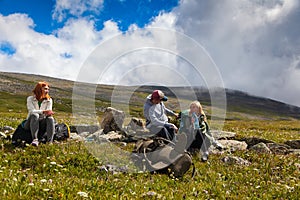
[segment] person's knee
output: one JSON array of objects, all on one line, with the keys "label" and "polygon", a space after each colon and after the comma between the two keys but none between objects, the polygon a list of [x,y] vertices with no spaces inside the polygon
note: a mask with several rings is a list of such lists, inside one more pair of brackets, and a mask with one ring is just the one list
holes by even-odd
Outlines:
[{"label": "person's knee", "polygon": [[31,113],[29,117],[30,119],[34,119],[35,120],[39,119],[39,114],[37,113]]},{"label": "person's knee", "polygon": [[48,123],[54,124],[55,121],[53,117],[47,117],[46,120],[47,124]]}]

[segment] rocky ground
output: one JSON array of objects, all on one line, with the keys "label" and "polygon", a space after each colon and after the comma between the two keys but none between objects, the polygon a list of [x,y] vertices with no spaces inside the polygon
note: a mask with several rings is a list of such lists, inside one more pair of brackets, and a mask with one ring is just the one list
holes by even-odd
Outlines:
[{"label": "rocky ground", "polygon": [[[105,142],[120,143],[125,146],[129,143],[132,143],[152,136],[145,127],[142,119],[132,118],[129,124],[123,125],[125,116],[123,112],[110,107],[106,109],[100,126],[94,126],[84,125],[70,126],[71,134],[69,139],[73,140],[92,141],[101,143]],[[236,139],[236,133],[216,130],[212,130],[211,133],[218,142],[222,144],[224,148],[218,151],[215,147],[211,146],[209,150],[211,154],[225,154],[221,161],[228,163],[242,165],[250,165],[251,162],[235,156],[231,156],[230,153],[236,151],[254,151],[261,154],[282,154],[280,155],[294,154],[300,156],[300,140],[288,140],[281,144],[273,141],[255,137]],[[5,126],[0,129],[1,139],[9,139],[14,130],[12,127]]]}]

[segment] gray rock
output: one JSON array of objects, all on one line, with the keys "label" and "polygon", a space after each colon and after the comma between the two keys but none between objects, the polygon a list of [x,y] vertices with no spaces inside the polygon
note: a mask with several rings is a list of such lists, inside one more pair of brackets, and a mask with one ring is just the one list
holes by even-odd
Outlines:
[{"label": "gray rock", "polygon": [[129,171],[127,166],[118,166],[110,164],[106,164],[108,165],[103,165],[99,167],[100,170],[108,172],[112,172],[113,174],[120,173],[125,173]]},{"label": "gray rock", "polygon": [[287,145],[294,149],[300,149],[300,140],[289,140],[283,143]]},{"label": "gray rock", "polygon": [[289,153],[291,151],[289,150],[290,148],[288,145],[275,143],[268,143],[266,144],[268,147],[272,152],[272,153],[277,154],[282,154],[284,155]]},{"label": "gray rock", "polygon": [[144,131],[145,129],[145,124],[143,120],[135,117],[133,117],[129,123],[127,127],[128,130],[136,131],[140,130],[138,131]]},{"label": "gray rock", "polygon": [[300,156],[300,149],[290,149],[289,152],[290,154],[294,154],[295,155]]},{"label": "gray rock", "polygon": [[224,157],[221,159],[224,163],[231,164],[243,165],[248,166],[252,163],[251,162],[242,158],[234,156],[227,156],[225,157]]},{"label": "gray rock", "polygon": [[68,126],[70,127],[70,131],[73,132],[77,132],[75,133],[80,134],[84,132],[93,133],[101,128],[99,127],[101,126],[95,125],[77,125],[73,126]]},{"label": "gray rock", "polygon": [[213,130],[210,131],[213,136],[216,140],[227,139],[234,139],[236,135],[236,133],[227,131]]},{"label": "gray rock", "polygon": [[90,132],[83,132],[79,134],[81,137],[86,138],[90,135]]},{"label": "gray rock", "polygon": [[109,107],[105,110],[101,123],[101,128],[103,128],[103,130],[104,134],[105,134],[111,131],[121,131],[123,126],[123,124],[125,117],[125,113],[122,111],[114,109],[116,108]]},{"label": "gray rock", "polygon": [[120,133],[113,131],[111,131],[106,134],[99,135],[99,139],[101,140],[106,139],[104,140],[115,141],[120,141],[125,137],[121,134],[118,134]]},{"label": "gray rock", "polygon": [[11,131],[15,130],[13,127],[9,126],[4,126],[2,129],[2,131]]},{"label": "gray rock", "polygon": [[218,142],[222,144],[223,145],[225,149],[227,149],[232,152],[236,151],[245,150],[247,149],[247,145],[246,143],[242,141],[230,140],[219,140]]},{"label": "gray rock", "polygon": [[259,153],[265,153],[269,154],[272,153],[272,152],[265,143],[259,143],[249,148],[251,150],[255,151]]},{"label": "gray rock", "polygon": [[84,138],[76,133],[77,132],[71,132],[70,135],[70,139],[75,140],[81,140],[79,141],[84,140]]},{"label": "gray rock", "polygon": [[270,140],[267,140],[262,138],[252,137],[248,137],[250,138],[245,138],[241,139],[241,141],[245,141],[247,143],[248,147],[249,148],[250,148],[255,145],[261,143],[266,143],[264,144],[271,143],[276,143]]}]

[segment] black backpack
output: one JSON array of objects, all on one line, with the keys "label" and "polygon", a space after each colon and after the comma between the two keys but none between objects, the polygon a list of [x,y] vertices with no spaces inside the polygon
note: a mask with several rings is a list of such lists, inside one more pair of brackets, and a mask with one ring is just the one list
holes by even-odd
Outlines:
[{"label": "black backpack", "polygon": [[59,123],[55,125],[55,129],[54,140],[60,141],[65,140],[69,138],[70,138],[70,130],[69,126],[65,123]]},{"label": "black backpack", "polygon": [[184,141],[180,140],[186,140],[186,136],[184,134],[180,134],[176,137],[179,138],[176,144],[164,138],[157,137],[146,139],[139,140],[136,144],[133,151],[132,157],[133,163],[137,166],[139,170],[146,171],[161,173],[170,175],[178,178],[183,176],[190,168],[191,166],[193,167],[192,176],[194,176],[195,170],[194,164],[193,164],[191,155],[184,149],[185,145]]},{"label": "black backpack", "polygon": [[[12,144],[16,146],[24,146],[25,144],[29,144],[33,141],[32,136],[30,130],[26,130],[23,128],[24,122],[24,121],[20,124],[19,124],[17,128],[14,132],[12,138]],[[68,125],[64,123],[57,123],[59,124],[55,124],[55,131],[53,140],[55,140],[60,141],[65,140],[70,137],[70,129]],[[40,132],[39,132],[38,136],[38,140],[43,143],[46,143],[47,136],[46,133]]]},{"label": "black backpack", "polygon": [[27,144],[25,143],[30,144],[32,141],[32,136],[30,130],[26,130],[24,129],[22,124],[19,124],[17,128],[14,132],[12,136],[12,144],[16,146],[19,146]]},{"label": "black backpack", "polygon": [[[23,127],[23,123],[21,124],[19,124],[17,128],[14,132],[12,136],[12,144],[16,146],[26,146],[24,145],[29,144],[33,141],[32,136],[30,130],[25,130]],[[38,138],[39,142],[44,143],[46,143],[47,139],[47,136],[45,132],[41,131],[38,134]]]}]

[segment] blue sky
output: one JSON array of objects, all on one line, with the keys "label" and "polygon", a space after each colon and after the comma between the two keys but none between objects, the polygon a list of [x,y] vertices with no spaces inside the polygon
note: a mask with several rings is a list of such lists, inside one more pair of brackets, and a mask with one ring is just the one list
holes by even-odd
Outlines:
[{"label": "blue sky", "polygon": [[42,1],[38,0],[1,0],[0,3],[0,13],[5,16],[16,13],[24,13],[28,15],[29,17],[33,19],[36,25],[35,25],[34,29],[39,32],[50,33],[55,27],[53,22],[52,19],[51,13],[54,6],[54,1],[50,0],[46,0]]},{"label": "blue sky", "polygon": [[[100,83],[134,85],[148,83],[163,85],[178,85],[223,86],[227,88],[245,91],[255,95],[267,97],[300,106],[300,0],[281,0],[263,1],[245,0],[241,1],[233,0],[220,1],[216,0],[143,0],[28,0],[0,0],[0,71],[16,72],[38,74],[73,80],[77,80],[82,74],[86,74],[85,80],[90,80],[89,73],[97,70],[110,72],[105,77],[95,82]],[[195,73],[195,67],[190,61],[194,59],[202,59],[200,73]],[[167,36],[158,34],[155,28],[168,30]],[[88,73],[81,72],[87,62],[92,66]],[[107,47],[94,58],[93,54],[103,46]],[[216,84],[212,82],[216,77],[220,77],[222,84]],[[112,59],[108,66],[104,65],[107,57]],[[203,52],[195,51],[196,46],[201,46]],[[182,41],[178,39],[183,35],[187,38]],[[209,74],[215,70],[215,76]],[[211,63],[206,62],[211,58]],[[116,56],[116,52],[122,53]]]},{"label": "blue sky", "polygon": [[34,30],[40,32],[47,34],[51,34],[55,30],[63,26],[64,23],[70,18],[86,17],[95,19],[96,23],[95,26],[100,31],[103,27],[103,22],[110,20],[116,21],[122,31],[126,31],[131,24],[136,24],[140,27],[144,27],[153,17],[158,15],[161,12],[169,12],[173,8],[178,5],[178,0],[140,0],[114,0],[104,1],[102,6],[97,9],[87,10],[79,16],[74,15],[66,10],[64,11],[67,15],[64,20],[60,21],[55,20],[52,16],[56,1],[52,0],[0,0],[0,13],[5,16],[15,13],[25,13],[31,18],[32,18],[35,24]]}]

